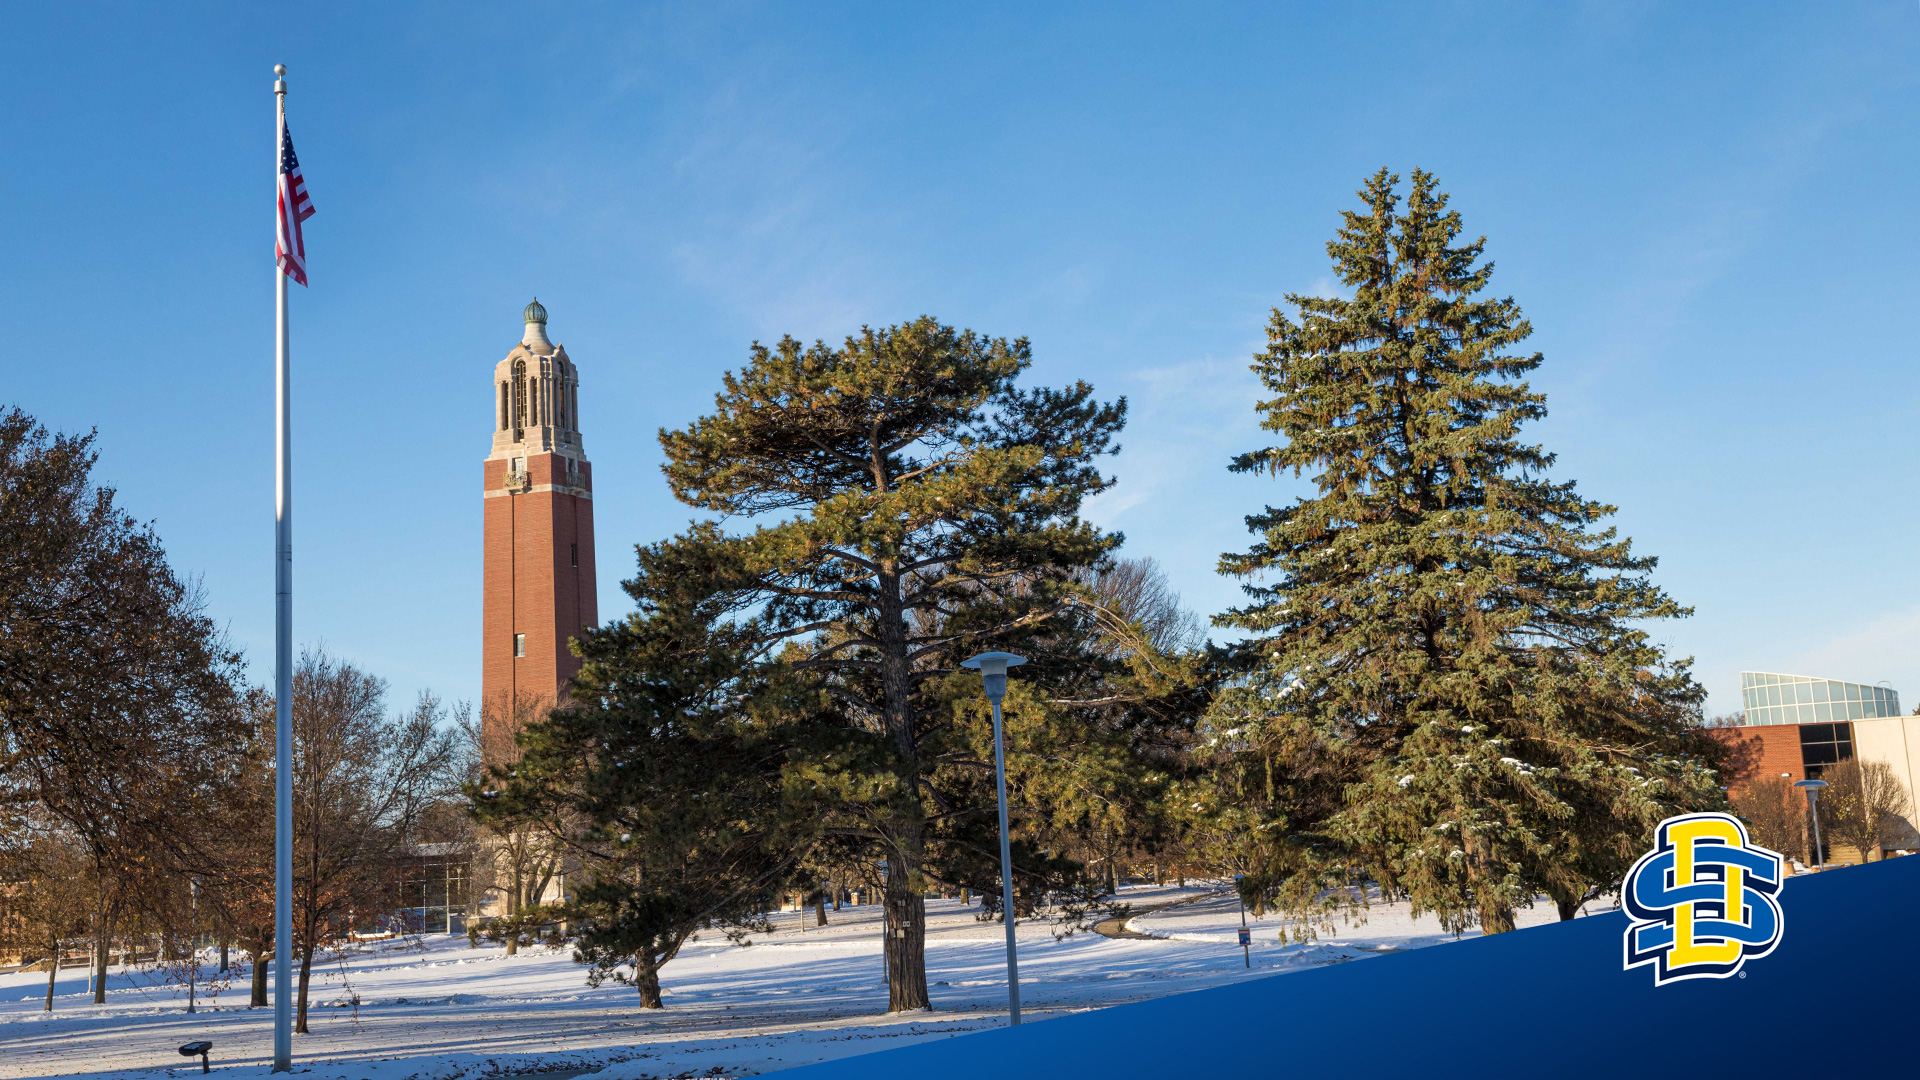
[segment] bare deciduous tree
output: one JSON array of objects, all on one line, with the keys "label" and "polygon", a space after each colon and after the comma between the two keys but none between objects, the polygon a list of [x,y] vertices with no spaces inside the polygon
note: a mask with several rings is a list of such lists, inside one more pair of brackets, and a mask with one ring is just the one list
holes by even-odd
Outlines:
[{"label": "bare deciduous tree", "polygon": [[1084,570],[1077,576],[1090,587],[1092,599],[1113,622],[1101,625],[1113,651],[1126,648],[1131,631],[1144,633],[1147,647],[1168,654],[1189,652],[1202,646],[1206,632],[1198,616],[1181,605],[1181,597],[1154,558],[1117,559],[1104,568]]},{"label": "bare deciduous tree", "polygon": [[[511,917],[541,903],[550,885],[566,866],[562,847],[544,824],[524,819],[486,823],[481,829],[475,889],[500,898],[504,915]],[[482,782],[486,766],[510,768],[521,759],[522,751],[515,738],[530,725],[545,719],[557,703],[556,697],[522,692],[482,701],[478,722],[462,725],[466,745],[463,754],[475,783]],[[516,938],[509,938],[509,948],[512,952]]]},{"label": "bare deciduous tree", "polygon": [[0,888],[7,891],[0,914],[0,951],[15,951],[26,961],[37,957],[47,963],[49,973],[43,1010],[52,1012],[60,958],[65,944],[86,938],[98,884],[85,850],[69,831],[42,817],[34,825],[32,838],[11,837],[22,842],[7,845],[0,853]]},{"label": "bare deciduous tree", "polygon": [[1887,763],[1853,758],[1827,767],[1820,777],[1830,785],[1819,797],[1821,825],[1827,839],[1857,848],[1863,862],[1870,861],[1883,843],[1891,839],[1894,828],[1911,806],[1908,793]]},{"label": "bare deciduous tree", "polygon": [[1804,800],[1784,777],[1766,777],[1749,782],[1731,800],[1732,808],[1747,824],[1750,839],[1764,847],[1780,852],[1798,852],[1805,856],[1803,837],[1806,812]]},{"label": "bare deciduous tree", "polygon": [[[411,712],[390,717],[384,713],[385,682],[319,650],[303,652],[293,677],[294,811],[293,946],[299,965],[295,1031],[307,1032],[308,994],[314,953],[345,940],[357,917],[380,917],[395,905],[394,871],[422,809],[448,789],[456,760],[455,735],[439,700],[424,693]],[[256,709],[272,710],[271,697],[255,695]]]},{"label": "bare deciduous tree", "polygon": [[198,825],[217,786],[212,780],[245,739],[234,704],[239,658],[205,614],[198,589],[174,575],[156,535],[115,506],[113,490],[90,483],[93,436],[52,435],[17,408],[0,414],[0,803],[37,806],[65,823],[86,851],[96,882],[96,1002],[103,1002],[109,942],[120,919],[140,913],[142,898],[165,894],[166,882],[207,863]]}]

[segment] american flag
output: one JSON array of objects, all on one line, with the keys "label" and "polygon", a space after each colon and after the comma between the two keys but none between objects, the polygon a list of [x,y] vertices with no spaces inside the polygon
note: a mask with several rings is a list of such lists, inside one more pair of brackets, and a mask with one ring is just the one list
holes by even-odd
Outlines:
[{"label": "american flag", "polygon": [[304,287],[307,283],[301,224],[316,212],[306,191],[289,131],[283,121],[277,187],[278,203],[276,250],[276,264],[285,274]]}]

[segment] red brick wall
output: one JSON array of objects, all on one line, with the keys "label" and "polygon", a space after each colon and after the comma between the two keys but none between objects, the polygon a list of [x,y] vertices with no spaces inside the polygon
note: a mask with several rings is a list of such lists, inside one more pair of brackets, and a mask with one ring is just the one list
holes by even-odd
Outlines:
[{"label": "red brick wall", "polygon": [[[497,720],[501,704],[536,696],[558,698],[580,666],[566,644],[581,629],[598,623],[591,499],[548,490],[484,498],[482,690],[483,710],[491,706]],[[525,459],[532,487],[550,485],[565,463],[551,454],[536,454]],[[484,463],[485,491],[504,491],[507,461],[493,458]],[[513,656],[513,635],[525,634],[525,656]],[[591,490],[590,469],[582,485]]]},{"label": "red brick wall", "polygon": [[1733,749],[1734,755],[1729,774],[1723,777],[1734,797],[1740,795],[1748,783],[1759,778],[1787,774],[1790,783],[1805,779],[1800,746],[1800,726],[1795,724],[1713,729],[1710,734]]}]

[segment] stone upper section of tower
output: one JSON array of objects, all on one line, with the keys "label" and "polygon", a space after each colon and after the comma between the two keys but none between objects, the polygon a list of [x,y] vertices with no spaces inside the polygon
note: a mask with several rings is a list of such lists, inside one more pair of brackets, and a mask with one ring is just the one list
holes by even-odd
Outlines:
[{"label": "stone upper section of tower", "polygon": [[494,374],[495,426],[492,457],[520,457],[548,453],[584,460],[584,451],[578,425],[578,373],[562,346],[554,344],[546,334],[547,311],[536,299],[525,310],[523,339],[496,366]]}]

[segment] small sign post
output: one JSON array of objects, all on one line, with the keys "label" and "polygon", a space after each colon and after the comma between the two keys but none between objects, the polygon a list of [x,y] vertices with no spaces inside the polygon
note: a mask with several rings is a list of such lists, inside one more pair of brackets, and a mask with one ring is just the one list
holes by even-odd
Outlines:
[{"label": "small sign post", "polygon": [[1236,895],[1239,901],[1241,925],[1238,932],[1238,943],[1243,947],[1243,960],[1246,967],[1250,970],[1250,932],[1246,921],[1245,898],[1240,888],[1243,878],[1243,874],[1235,874],[1234,878]]}]

